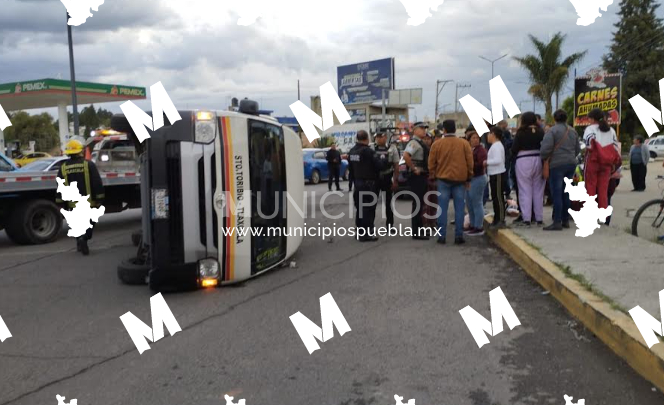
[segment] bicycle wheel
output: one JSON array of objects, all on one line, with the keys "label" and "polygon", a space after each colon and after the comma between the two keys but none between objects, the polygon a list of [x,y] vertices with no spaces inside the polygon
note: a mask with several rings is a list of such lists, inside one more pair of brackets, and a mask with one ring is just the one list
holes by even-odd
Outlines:
[{"label": "bicycle wheel", "polygon": [[632,223],[632,234],[640,237],[655,243],[664,243],[664,199],[655,199],[647,202],[640,207],[636,213]]}]

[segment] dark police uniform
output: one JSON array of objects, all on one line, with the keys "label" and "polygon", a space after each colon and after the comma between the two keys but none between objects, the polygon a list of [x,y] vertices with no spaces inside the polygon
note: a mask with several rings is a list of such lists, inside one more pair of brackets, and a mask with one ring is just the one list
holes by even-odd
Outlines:
[{"label": "dark police uniform", "polygon": [[[66,186],[70,185],[73,182],[77,182],[77,187],[81,195],[89,195],[88,201],[90,202],[91,206],[100,205],[104,198],[104,189],[102,181],[98,171],[94,163],[86,160],[81,155],[76,155],[63,163],[58,172],[57,176],[63,179]],[[91,239],[92,235],[92,228],[86,230],[85,239]],[[72,210],[75,206],[76,202],[67,202],[66,207]],[[59,193],[55,203],[64,204]]]},{"label": "dark police uniform", "polygon": [[414,195],[411,212],[412,214],[411,224],[413,235],[425,235],[424,230],[422,216],[424,209],[424,197],[428,188],[428,159],[429,149],[418,137],[414,137],[408,144],[404,152],[409,152],[413,165],[419,169],[420,173],[418,176],[413,172],[410,173],[408,180],[409,189]]},{"label": "dark police uniform", "polygon": [[[356,212],[355,222],[357,230],[364,228],[364,235],[369,235],[370,231],[375,237],[374,223],[377,201],[378,181],[380,169],[380,163],[377,158],[374,150],[368,145],[358,143],[349,151],[350,171],[353,177],[355,189],[353,195]],[[368,240],[373,238],[365,236],[358,239]]]},{"label": "dark police uniform", "polygon": [[385,193],[386,221],[387,226],[393,225],[394,221],[392,207],[392,201],[393,193],[392,188],[394,172],[394,163],[398,164],[400,159],[399,152],[393,144],[389,146],[380,146],[376,145],[374,148],[378,159],[380,163],[380,169],[378,183],[378,191],[379,197],[381,191]]}]

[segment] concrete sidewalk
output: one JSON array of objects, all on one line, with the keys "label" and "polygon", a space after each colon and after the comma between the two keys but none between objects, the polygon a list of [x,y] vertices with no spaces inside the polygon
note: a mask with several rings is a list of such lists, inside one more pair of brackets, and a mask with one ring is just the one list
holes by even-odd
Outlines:
[{"label": "concrete sidewalk", "polygon": [[[581,277],[614,303],[625,311],[639,305],[652,315],[659,319],[660,306],[658,292],[664,288],[664,247],[633,236],[617,228],[603,226],[587,238],[574,237],[575,228],[572,220],[571,228],[560,231],[546,232],[540,227],[512,227],[511,230],[527,242],[538,249],[553,262],[563,268],[569,267],[570,272]],[[545,218],[550,217],[549,213],[545,211]]]},{"label": "concrete sidewalk", "polygon": [[[603,226],[587,238],[576,237],[574,222],[569,230],[548,232],[537,226],[527,227],[512,226],[507,229],[488,232],[489,237],[567,309],[573,315],[634,369],[664,392],[664,344],[656,344],[649,349],[634,322],[627,312],[638,305],[659,321],[660,315],[659,291],[664,289],[664,247],[633,236],[618,228]],[[551,208],[545,208],[544,218],[551,218]]]}]

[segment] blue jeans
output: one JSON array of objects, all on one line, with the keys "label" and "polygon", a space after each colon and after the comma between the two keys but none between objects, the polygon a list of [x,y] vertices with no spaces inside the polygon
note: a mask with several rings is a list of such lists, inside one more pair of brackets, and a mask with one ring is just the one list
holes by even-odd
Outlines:
[{"label": "blue jeans", "polygon": [[439,238],[446,239],[447,223],[447,214],[450,198],[452,198],[455,212],[455,237],[463,237],[464,209],[464,202],[465,188],[463,183],[460,184],[448,182],[441,180],[437,180],[437,190],[439,194],[438,199],[439,205],[442,211],[437,220],[437,224],[439,229]]},{"label": "blue jeans", "polygon": [[551,195],[553,202],[553,221],[556,223],[565,223],[569,221],[569,213],[568,211],[571,206],[569,194],[564,192],[565,187],[564,178],[574,179],[573,178],[576,167],[574,164],[569,164],[550,169],[549,183]]},{"label": "blue jeans", "polygon": [[487,184],[489,183],[486,175],[472,177],[470,189],[466,191],[466,201],[470,219],[470,225],[472,228],[481,229],[483,228],[484,213],[484,205],[483,194]]}]

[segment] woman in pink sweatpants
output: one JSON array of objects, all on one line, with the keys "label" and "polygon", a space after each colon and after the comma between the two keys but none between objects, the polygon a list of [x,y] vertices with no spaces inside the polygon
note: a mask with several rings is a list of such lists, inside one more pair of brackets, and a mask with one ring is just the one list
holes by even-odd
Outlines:
[{"label": "woman in pink sweatpants", "polygon": [[521,116],[521,124],[516,134],[512,148],[512,154],[515,160],[516,177],[518,188],[518,198],[524,225],[528,227],[533,219],[540,225],[543,221],[543,201],[546,182],[542,176],[542,162],[539,152],[544,133],[537,123],[535,113],[527,112]]}]

